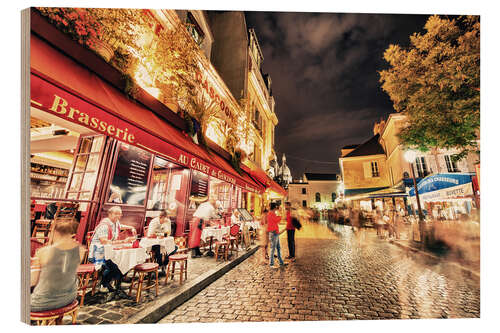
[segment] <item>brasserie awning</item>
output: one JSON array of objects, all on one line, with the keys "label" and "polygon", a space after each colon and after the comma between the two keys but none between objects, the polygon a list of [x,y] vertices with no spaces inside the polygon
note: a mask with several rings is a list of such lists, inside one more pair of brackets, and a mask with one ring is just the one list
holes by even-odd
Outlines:
[{"label": "brasserie awning", "polygon": [[107,83],[95,74],[77,63],[32,34],[30,47],[31,57],[31,106],[111,137],[123,142],[137,146],[155,153],[183,166],[194,169],[260,194],[265,188],[245,174],[240,175],[225,159],[213,152],[209,152],[194,143],[191,138],[156,115],[145,107],[126,97],[123,93]]}]

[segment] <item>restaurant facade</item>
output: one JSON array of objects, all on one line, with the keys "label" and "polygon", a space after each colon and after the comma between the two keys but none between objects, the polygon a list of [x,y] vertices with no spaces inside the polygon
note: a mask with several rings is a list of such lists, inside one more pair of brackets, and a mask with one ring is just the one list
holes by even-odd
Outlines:
[{"label": "restaurant facade", "polygon": [[167,211],[175,229],[175,236],[184,236],[189,230],[189,223],[199,201],[215,196],[217,209],[222,216],[228,217],[235,208],[259,209],[270,196],[284,197],[287,193],[272,181],[259,179],[255,171],[247,170],[236,171],[229,161],[229,154],[211,142],[209,150],[194,142],[183,130],[184,123],[180,117],[143,91],[136,100],[132,99],[112,83],[118,78],[113,68],[91,51],[79,45],[54,27],[33,10],[30,49],[31,62],[30,71],[30,195],[33,221],[44,215],[47,206],[53,203],[72,203],[78,206],[78,221],[77,239],[84,243],[86,232],[93,230],[111,206],[119,205],[124,213],[120,223],[135,227],[140,236],[143,231],[143,227],[162,210]]}]

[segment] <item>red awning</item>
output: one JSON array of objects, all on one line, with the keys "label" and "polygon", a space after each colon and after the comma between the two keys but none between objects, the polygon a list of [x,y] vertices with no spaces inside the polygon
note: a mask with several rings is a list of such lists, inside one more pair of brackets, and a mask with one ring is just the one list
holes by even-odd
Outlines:
[{"label": "red awning", "polygon": [[79,65],[35,36],[31,34],[31,105],[54,115],[123,141],[154,152],[182,165],[205,173],[255,192],[263,192],[263,187],[246,175],[239,175],[230,164],[214,152],[209,153],[201,147],[193,143],[189,137],[160,118],[152,112],[141,105],[129,99],[120,91],[109,85],[93,73]]},{"label": "red awning", "polygon": [[266,189],[268,188],[273,191],[284,197],[288,196],[288,192],[284,189],[277,183],[270,178],[263,170],[259,168],[251,169],[246,166],[242,165],[242,169],[246,172],[255,180],[263,185]]}]

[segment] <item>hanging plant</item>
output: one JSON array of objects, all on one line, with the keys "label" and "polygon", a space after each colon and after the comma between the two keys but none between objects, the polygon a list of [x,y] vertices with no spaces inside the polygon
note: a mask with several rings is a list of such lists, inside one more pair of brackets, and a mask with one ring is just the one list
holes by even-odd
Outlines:
[{"label": "hanging plant", "polygon": [[239,151],[235,151],[234,154],[231,155],[231,164],[236,171],[241,175],[242,173],[241,166],[240,168],[241,160],[241,152]]},{"label": "hanging plant", "polygon": [[124,91],[127,95],[135,99],[137,96],[139,92],[139,88],[131,76],[132,75],[127,74],[123,74],[122,78],[124,81]]},{"label": "hanging plant", "polygon": [[79,8],[59,8],[37,7],[41,14],[49,19],[50,22],[63,32],[69,35],[79,43],[85,45],[90,48],[93,49],[95,45],[95,39],[102,37],[102,29],[100,23],[95,20],[85,9]]}]

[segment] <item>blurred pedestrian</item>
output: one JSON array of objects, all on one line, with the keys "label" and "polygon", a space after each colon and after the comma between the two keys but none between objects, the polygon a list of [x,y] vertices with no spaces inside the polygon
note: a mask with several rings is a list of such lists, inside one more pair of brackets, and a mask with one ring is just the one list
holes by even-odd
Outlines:
[{"label": "blurred pedestrian", "polygon": [[267,220],[268,224],[267,231],[269,232],[269,236],[271,244],[270,263],[270,268],[275,268],[274,263],[274,252],[277,251],[277,257],[279,261],[281,267],[286,265],[283,260],[281,256],[281,250],[280,246],[279,235],[287,229],[283,229],[280,233],[278,225],[282,218],[276,214],[278,207],[277,203],[272,202],[270,206],[270,211],[267,215]]},{"label": "blurred pedestrian", "polygon": [[63,307],[73,302],[77,296],[77,276],[76,272],[79,265],[85,254],[85,249],[77,242],[72,238],[76,231],[77,225],[74,220],[64,220],[55,222],[53,237],[53,244],[39,249],[36,253],[32,263],[31,286],[35,286],[31,298],[31,311],[35,312],[51,310]]},{"label": "blurred pedestrian", "polygon": [[267,231],[268,224],[267,219],[268,210],[267,207],[264,207],[260,222],[260,244],[263,256],[262,257],[262,264],[267,264],[267,260],[269,260],[268,249],[269,238],[269,234]]},{"label": "blurred pedestrian", "polygon": [[288,259],[293,262],[295,261],[295,232],[296,228],[292,223],[291,202],[287,202],[285,203],[286,215],[286,223],[287,237],[288,249],[289,253],[287,257],[284,259]]}]

